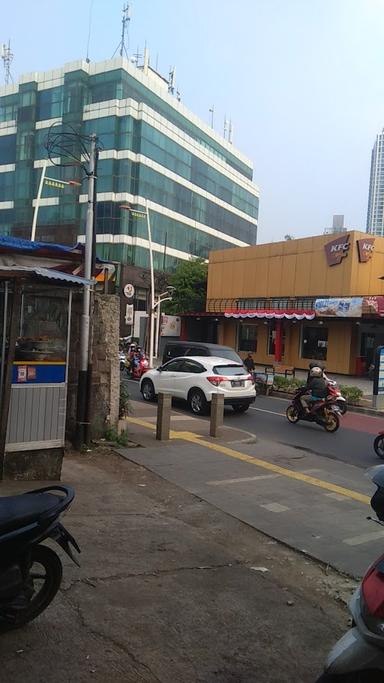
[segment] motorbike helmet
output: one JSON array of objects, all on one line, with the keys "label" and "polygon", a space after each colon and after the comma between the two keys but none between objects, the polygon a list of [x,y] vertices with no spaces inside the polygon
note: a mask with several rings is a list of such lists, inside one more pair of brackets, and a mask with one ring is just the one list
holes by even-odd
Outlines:
[{"label": "motorbike helmet", "polygon": [[312,367],[310,371],[310,377],[321,377],[323,373],[323,370],[319,367]]}]

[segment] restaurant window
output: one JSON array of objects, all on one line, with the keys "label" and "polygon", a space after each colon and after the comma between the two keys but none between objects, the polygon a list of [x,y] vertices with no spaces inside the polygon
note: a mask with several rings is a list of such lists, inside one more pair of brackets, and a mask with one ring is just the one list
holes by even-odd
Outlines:
[{"label": "restaurant window", "polygon": [[239,343],[238,345],[239,351],[256,352],[257,350],[257,326],[254,324],[240,324],[239,329]]},{"label": "restaurant window", "polygon": [[310,326],[305,326],[302,330],[301,353],[301,358],[320,360],[325,361],[327,358],[328,336],[328,328],[323,326],[314,327]]},{"label": "restaurant window", "polygon": [[[270,321],[268,324],[268,335],[267,350],[267,354],[273,356],[275,355],[276,326],[274,321]],[[281,352],[283,357],[285,350],[285,329],[283,323],[281,325],[282,339]]]}]

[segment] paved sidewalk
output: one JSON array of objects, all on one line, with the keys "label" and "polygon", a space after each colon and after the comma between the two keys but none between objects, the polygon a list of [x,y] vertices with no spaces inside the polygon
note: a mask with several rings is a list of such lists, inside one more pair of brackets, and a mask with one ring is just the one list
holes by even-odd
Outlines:
[{"label": "paved sidewalk", "polygon": [[352,576],[360,577],[370,562],[380,553],[384,539],[384,530],[366,519],[370,513],[369,500],[375,488],[361,469],[352,465],[278,443],[257,439],[249,444],[227,428],[220,439],[208,439],[209,421],[174,413],[172,420],[172,442],[156,442],[154,432],[156,406],[132,401],[134,414],[127,419],[132,440],[142,444],[146,448],[120,449],[123,455],[241,520],[279,540]]},{"label": "paved sidewalk", "polygon": [[[353,586],[352,582],[271,540],[251,527],[145,469],[106,451],[65,457],[62,480],[76,487],[77,497],[63,524],[74,534],[82,549],[81,568],[76,568],[64,555],[64,581],[62,589],[52,604],[40,618],[25,628],[0,636],[2,680],[11,683],[27,680],[36,683],[172,683],[313,683],[321,669],[323,660],[329,648],[347,626],[346,609],[336,599],[349,597]],[[3,495],[31,488],[31,484],[4,482],[1,486]],[[158,457],[166,456],[167,448],[157,448]]]}]

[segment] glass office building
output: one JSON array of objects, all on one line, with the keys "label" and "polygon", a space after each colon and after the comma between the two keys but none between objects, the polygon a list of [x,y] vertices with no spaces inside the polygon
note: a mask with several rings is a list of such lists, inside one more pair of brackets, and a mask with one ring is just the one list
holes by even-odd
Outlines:
[{"label": "glass office building", "polygon": [[[121,208],[128,204],[143,211],[148,206],[150,212],[155,269],[172,269],[179,259],[187,259],[191,255],[207,258],[209,250],[256,244],[259,192],[253,181],[253,164],[230,143],[193,114],[169,92],[169,83],[146,64],[138,67],[122,57],[100,63],[76,62],[54,71],[24,75],[17,83],[0,88],[0,234],[11,234],[29,238],[40,177],[47,154],[45,144],[51,125],[58,133],[71,127],[84,134],[97,134],[101,148],[98,166],[96,231],[98,254],[105,258],[144,267],[148,265],[148,238],[146,221]],[[87,186],[82,168],[48,165],[47,176],[59,180],[77,180],[81,186],[44,184],[38,214],[36,240],[72,243],[84,238],[87,197]]]},{"label": "glass office building", "polygon": [[372,150],[371,161],[371,168],[367,219],[367,232],[377,236],[384,236],[384,128],[383,131],[376,136],[376,141]]}]

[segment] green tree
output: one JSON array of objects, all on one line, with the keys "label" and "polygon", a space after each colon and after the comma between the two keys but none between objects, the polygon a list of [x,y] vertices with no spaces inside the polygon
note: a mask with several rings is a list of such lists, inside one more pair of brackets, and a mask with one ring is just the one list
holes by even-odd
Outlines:
[{"label": "green tree", "polygon": [[168,314],[178,314],[192,312],[200,312],[205,310],[208,268],[208,266],[203,259],[192,259],[189,261],[184,261],[179,264],[170,279],[170,284],[175,288],[172,297],[172,301],[168,303],[166,310]]}]

